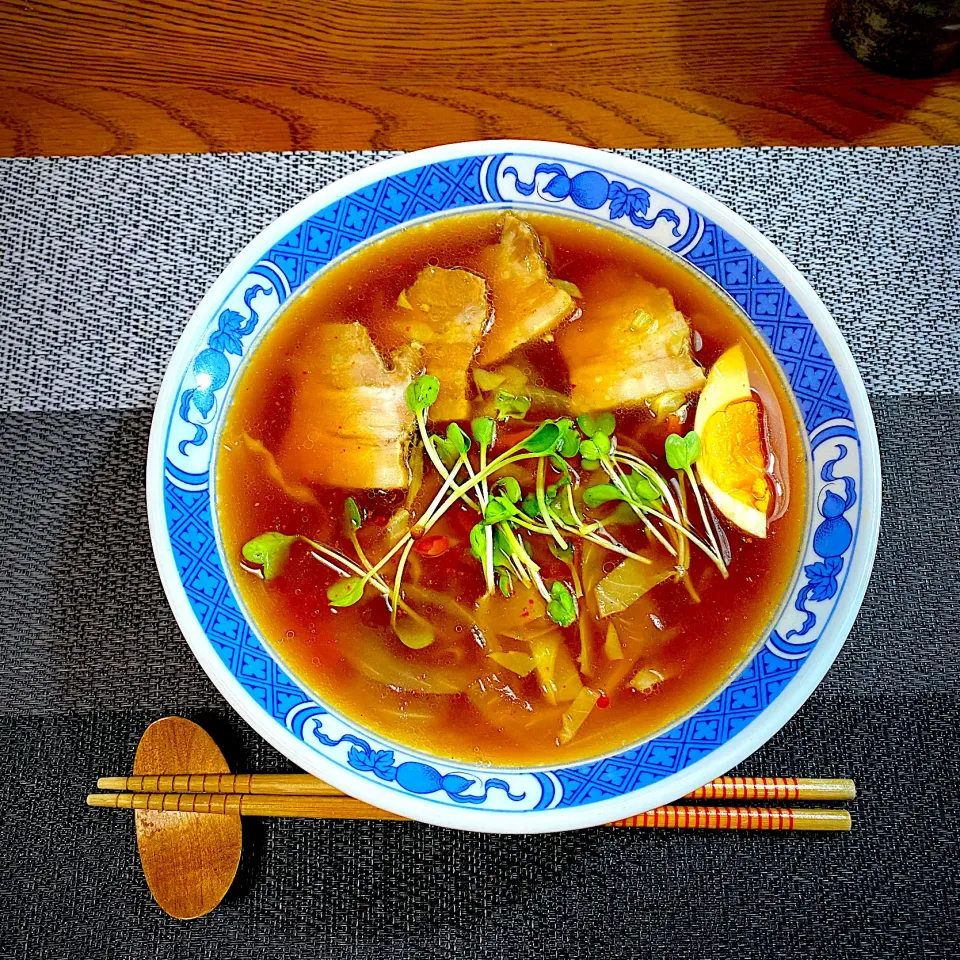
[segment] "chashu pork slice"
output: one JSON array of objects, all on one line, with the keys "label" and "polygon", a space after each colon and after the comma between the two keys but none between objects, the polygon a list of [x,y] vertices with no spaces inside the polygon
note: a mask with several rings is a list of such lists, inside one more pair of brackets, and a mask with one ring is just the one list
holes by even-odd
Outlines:
[{"label": "chashu pork slice", "polygon": [[470,415],[470,401],[468,397],[468,371],[487,321],[489,306],[486,283],[483,278],[465,270],[426,266],[399,298],[395,328],[402,338],[423,345],[427,372],[440,380],[440,395],[429,411],[429,419],[442,421],[464,419]]},{"label": "chashu pork slice", "polygon": [[537,233],[532,226],[514,215],[506,214],[500,241],[483,252],[480,259],[481,271],[488,279],[492,290],[494,321],[482,344],[478,360],[483,367],[497,363],[524,344],[542,337],[575,313],[577,306],[570,294],[550,278]]},{"label": "chashu pork slice", "polygon": [[567,364],[571,388],[572,413],[579,414],[641,404],[667,392],[676,392],[689,395],[701,391],[705,382],[704,372],[692,355],[690,326],[685,316],[677,310],[670,292],[638,276],[628,277],[618,271],[593,278],[589,286],[597,295],[584,291],[583,312],[578,320],[564,328],[557,336],[557,344]]},{"label": "chashu pork slice", "polygon": [[362,324],[355,323],[321,323],[312,329],[302,352],[301,374],[291,406],[290,424],[282,440],[278,461],[285,474],[298,480],[346,488],[388,489],[405,488],[408,482],[407,452],[415,421],[405,399],[405,390],[422,368],[421,351],[410,345],[395,352],[388,367]]}]

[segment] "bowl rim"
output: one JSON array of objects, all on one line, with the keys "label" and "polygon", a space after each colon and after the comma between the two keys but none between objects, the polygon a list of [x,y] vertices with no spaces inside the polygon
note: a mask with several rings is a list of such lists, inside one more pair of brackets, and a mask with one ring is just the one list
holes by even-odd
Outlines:
[{"label": "bowl rim", "polygon": [[[780,250],[730,208],[678,177],[634,159],[591,148],[548,141],[503,139],[462,142],[429,148],[374,162],[337,180],[311,194],[275,219],[232,258],[202,299],[184,328],[167,366],[155,405],[148,448],[146,486],[148,515],[153,552],[169,604],[195,657],[226,700],[255,731],[293,762],[360,800],[404,816],[441,826],[502,833],[533,833],[575,829],[626,817],[669,802],[726,772],[769,740],[808,699],[838,655],[852,627],[866,591],[878,543],[881,496],[879,448],[873,416],[860,373],[838,326],[811,286]],[[591,168],[602,164],[648,185],[707,216],[771,268],[802,309],[818,333],[843,380],[860,440],[862,510],[857,539],[840,600],[828,628],[784,690],[750,724],[705,756],[661,780],[618,796],[579,806],[509,812],[442,804],[390,789],[328,760],[278,723],[256,703],[216,654],[183,589],[166,530],[163,484],[166,428],[185,366],[197,346],[190,334],[216,309],[263,255],[307,218],[349,194],[394,175],[434,163],[494,154],[521,154],[534,150]]]}]

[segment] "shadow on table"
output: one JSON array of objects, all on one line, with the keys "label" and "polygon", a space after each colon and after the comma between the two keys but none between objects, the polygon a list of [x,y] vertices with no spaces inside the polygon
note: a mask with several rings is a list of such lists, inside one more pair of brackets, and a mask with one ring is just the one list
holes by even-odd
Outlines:
[{"label": "shadow on table", "polygon": [[676,3],[675,18],[665,46],[675,59],[680,83],[694,95],[691,106],[734,128],[746,144],[767,145],[790,143],[827,146],[842,143],[884,143],[883,129],[905,122],[938,143],[944,136],[922,118],[903,119],[930,95],[943,78],[906,81],[873,72],[852,58],[831,35],[827,6],[822,0],[800,3],[795,0],[770,0],[764,3],[743,3],[737,11],[739,39],[735,47],[717,54],[717,45],[706,40],[715,29],[718,38],[729,34],[729,24],[704,22],[703,9]]}]

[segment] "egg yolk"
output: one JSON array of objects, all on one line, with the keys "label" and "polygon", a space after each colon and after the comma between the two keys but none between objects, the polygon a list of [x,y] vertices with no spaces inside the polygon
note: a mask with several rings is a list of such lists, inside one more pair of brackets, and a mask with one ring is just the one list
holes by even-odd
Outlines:
[{"label": "egg yolk", "polygon": [[760,433],[760,412],[758,404],[753,401],[736,402],[713,414],[706,423],[702,439],[703,465],[716,486],[733,497],[751,507],[765,513],[770,501],[771,492],[765,469],[765,462]]}]

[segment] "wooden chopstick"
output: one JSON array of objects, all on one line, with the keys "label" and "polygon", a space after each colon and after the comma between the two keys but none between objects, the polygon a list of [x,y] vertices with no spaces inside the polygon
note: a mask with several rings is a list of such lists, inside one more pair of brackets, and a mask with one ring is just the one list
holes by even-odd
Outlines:
[{"label": "wooden chopstick", "polygon": [[[336,788],[307,774],[180,774],[100,778],[97,783],[99,789],[138,793],[207,794],[236,794],[286,796],[341,797],[346,796]],[[764,801],[791,802],[805,800],[853,800],[856,796],[855,783],[848,779],[762,778],[725,777],[713,781],[685,796],[683,800]]]},{"label": "wooden chopstick", "polygon": [[[403,820],[408,819],[345,796],[309,796],[218,793],[126,793],[92,794],[87,797],[88,805],[96,807],[193,813],[337,819]],[[607,824],[616,827],[687,828],[730,830],[792,830],[847,831],[852,828],[849,811],[838,809],[711,807],[670,805]]]}]

